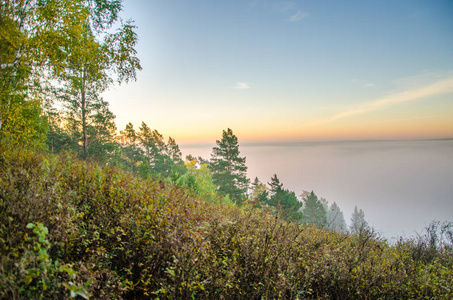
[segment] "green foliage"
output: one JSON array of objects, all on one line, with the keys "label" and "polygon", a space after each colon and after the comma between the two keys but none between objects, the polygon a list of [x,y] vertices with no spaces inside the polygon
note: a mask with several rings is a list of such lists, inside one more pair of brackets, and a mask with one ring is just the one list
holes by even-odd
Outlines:
[{"label": "green foliage", "polygon": [[246,175],[247,170],[246,159],[239,156],[239,146],[237,137],[233,133],[229,127],[227,131],[223,130],[222,139],[216,141],[217,146],[213,148],[210,165],[212,172],[213,180],[217,187],[219,193],[224,196],[229,195],[230,198],[237,203],[240,203],[245,197],[248,187],[249,181]]},{"label": "green foliage", "polygon": [[64,115],[65,126],[59,127],[58,122],[50,122],[49,146],[53,151],[68,147],[77,152],[80,141],[83,147],[83,157],[106,161],[107,154],[112,153],[114,127],[113,120],[114,116],[108,109],[107,103],[99,96],[115,79],[121,83],[136,78],[136,71],[141,69],[134,47],[138,39],[135,33],[135,26],[129,21],[119,26],[116,32],[108,31],[119,18],[121,7],[121,0],[105,0],[87,1],[83,0],[39,1],[26,1],[12,0],[1,2],[0,7],[0,142],[42,147],[44,146],[47,130],[46,118],[42,114],[42,102],[51,103],[55,99],[60,100],[65,104]]},{"label": "green foliage", "polygon": [[270,198],[268,198],[269,192],[266,190],[258,194],[258,202],[262,205],[270,206],[283,216],[286,220],[295,222],[300,223],[302,219],[302,212],[301,214],[302,203],[297,198],[294,192],[288,190],[283,188],[283,185],[278,178],[276,174],[274,174],[271,179],[271,182],[267,184],[269,185]]},{"label": "green foliage", "polygon": [[317,226],[321,228],[325,227],[327,224],[326,211],[322,203],[318,199],[318,197],[314,193],[313,190],[308,196],[304,198],[303,219],[304,223],[308,224],[312,224]]},{"label": "green foliage", "polygon": [[[120,132],[119,141],[121,148],[121,158],[117,160],[118,164],[130,171],[135,172],[143,178],[148,178],[155,177],[166,178],[173,174],[177,173],[181,175],[185,173],[186,169],[181,157],[182,155],[178,145],[174,139],[170,137],[167,144],[164,141],[164,137],[156,130],[151,130],[143,121],[138,133],[136,132],[131,122],[127,124],[125,130]],[[175,184],[176,178],[173,182]]]},{"label": "green foliage", "polygon": [[252,184],[252,191],[249,197],[249,200],[255,207],[260,208],[267,204],[268,193],[266,185],[260,182],[257,176]]},{"label": "green foliage", "polygon": [[302,204],[297,198],[294,192],[290,191],[287,189],[279,188],[270,198],[268,201],[269,205],[277,208],[282,213],[284,218],[291,221],[298,223],[302,220],[302,215],[301,211]]},{"label": "green foliage", "polygon": [[276,174],[274,174],[271,178],[271,182],[267,184],[269,185],[270,189],[271,196],[275,195],[277,192],[283,188],[283,185],[278,178]]},{"label": "green foliage", "polygon": [[[130,173],[107,166],[103,167],[79,161],[69,156],[52,156],[17,148],[0,148],[0,299],[38,298],[57,299],[88,295],[95,299],[191,299],[236,299],[240,298],[261,299],[359,299],[370,298],[389,299],[420,298],[448,299],[453,297],[453,256],[448,238],[441,243],[437,242],[430,259],[416,256],[418,250],[416,242],[402,240],[393,246],[368,229],[352,235],[323,230],[314,226],[303,226],[247,205],[240,207],[205,200],[191,194],[186,187],[181,188],[164,181],[151,181],[133,177]],[[197,178],[198,169],[194,169],[192,176]]]},{"label": "green foliage", "polygon": [[[6,269],[6,273],[2,275],[0,282],[2,288],[10,287],[0,294],[1,299],[9,297],[14,298],[39,299],[60,298],[66,296],[66,291],[62,287],[64,286],[68,288],[71,297],[81,296],[88,300],[88,289],[91,279],[83,285],[79,282],[77,283],[73,282],[77,277],[77,272],[72,269],[70,265],[67,266],[59,264],[58,260],[54,261],[51,259],[48,252],[52,244],[46,239],[49,233],[48,228],[39,222],[35,223],[29,223],[25,228],[33,230],[34,237],[29,237],[27,232],[24,236],[23,253],[16,261],[14,268],[10,268],[13,261],[9,258],[2,262],[2,270]],[[65,282],[68,278],[63,272],[66,272],[69,277],[69,281]],[[17,255],[21,252],[9,252]]]},{"label": "green foliage", "polygon": [[[36,90],[38,87],[31,80],[31,72],[30,67],[24,66],[19,67],[9,66],[11,67],[0,68],[0,143],[14,143],[18,145],[41,148],[44,144],[47,131],[46,123],[42,115],[42,110],[41,106],[42,98]],[[8,40],[5,22],[7,23],[2,13],[2,19],[0,22],[0,48],[9,47],[13,47],[15,40]],[[4,49],[5,52],[0,51],[0,64],[11,59],[8,54],[8,50]]]},{"label": "green foliage", "polygon": [[35,146],[43,146],[46,133],[46,126],[41,114],[41,104],[43,100],[47,84],[45,78],[50,75],[59,73],[64,67],[67,58],[67,54],[72,45],[67,43],[73,34],[80,32],[89,19],[90,14],[86,6],[86,1],[78,0],[46,1],[25,1],[14,0],[10,1],[2,1],[0,8],[1,19],[0,24],[0,126],[0,140],[6,139],[10,142]]},{"label": "green foliage", "polygon": [[197,169],[197,163],[194,159],[190,161],[186,161],[185,165],[187,169],[187,173],[178,178],[175,182],[179,186],[188,188],[194,196],[197,196],[207,201],[212,202],[228,202],[229,200],[222,199],[222,196],[218,195],[215,184],[213,182],[212,176],[211,172],[206,163],[201,165]]},{"label": "green foliage", "polygon": [[[112,152],[114,146],[113,139],[116,129],[113,121],[115,117],[108,108],[108,104],[99,96],[114,82],[113,73],[119,83],[128,81],[136,78],[136,71],[141,69],[134,47],[138,40],[137,36],[134,31],[135,27],[131,22],[124,24],[114,33],[109,33],[105,30],[100,29],[111,26],[118,16],[116,11],[122,7],[111,6],[114,12],[105,11],[110,6],[104,6],[104,13],[111,16],[101,23],[86,23],[84,29],[71,36],[70,42],[73,48],[68,53],[66,68],[59,73],[57,78],[62,86],[57,94],[57,99],[63,102],[67,124],[66,129],[73,134],[75,140],[83,146],[82,156],[85,160],[92,158],[106,161],[107,154]],[[103,0],[95,3],[104,5]]]}]

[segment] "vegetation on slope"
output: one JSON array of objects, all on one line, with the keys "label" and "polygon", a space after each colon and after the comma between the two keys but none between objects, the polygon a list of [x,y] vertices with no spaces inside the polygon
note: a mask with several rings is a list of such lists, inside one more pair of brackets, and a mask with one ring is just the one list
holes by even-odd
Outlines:
[{"label": "vegetation on slope", "polygon": [[222,203],[213,198],[209,201],[198,197],[190,190],[160,181],[151,181],[133,177],[127,172],[107,166],[103,167],[82,162],[69,155],[55,156],[22,149],[12,149],[3,145],[0,152],[0,298],[5,299],[86,297],[108,299],[191,299],[229,299],[376,298],[441,298],[448,299],[453,297],[453,253],[451,245],[439,246],[403,240],[392,246],[380,239],[371,231],[363,230],[354,235],[349,235],[291,223],[264,211]]}]

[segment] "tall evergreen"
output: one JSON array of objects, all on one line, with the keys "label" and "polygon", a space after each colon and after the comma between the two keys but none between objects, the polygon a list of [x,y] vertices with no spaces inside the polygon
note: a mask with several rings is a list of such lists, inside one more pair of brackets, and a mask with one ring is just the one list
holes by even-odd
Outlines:
[{"label": "tall evergreen", "polygon": [[134,171],[134,167],[136,166],[136,163],[140,161],[141,155],[141,150],[137,144],[138,137],[132,123],[129,122],[124,130],[120,132],[119,140],[122,147],[123,157],[124,163],[126,168],[130,171]]},{"label": "tall evergreen", "polygon": [[271,182],[268,182],[270,192],[271,196],[275,195],[278,191],[282,189],[283,185],[278,178],[276,174],[274,174],[271,179]]},{"label": "tall evergreen", "polygon": [[319,201],[317,196],[316,196],[313,191],[304,199],[304,207],[303,211],[304,223],[313,224],[319,227],[323,227],[327,225],[326,211],[324,208],[323,204]]},{"label": "tall evergreen", "polygon": [[339,232],[347,232],[347,225],[345,221],[343,212],[341,210],[335,201],[330,207],[327,212],[327,222],[328,228]]},{"label": "tall evergreen", "polygon": [[246,162],[246,158],[239,156],[240,152],[237,138],[229,127],[227,131],[223,131],[222,139],[216,141],[217,146],[213,148],[211,156],[210,166],[212,171],[213,180],[217,187],[219,193],[224,196],[229,195],[229,198],[237,202],[246,197],[249,181],[246,175],[247,169]]},{"label": "tall evergreen", "polygon": [[271,179],[271,182],[268,182],[270,194],[270,198],[267,200],[267,204],[272,207],[274,207],[281,212],[284,217],[288,220],[295,222],[300,222],[302,219],[302,214],[300,211],[302,204],[297,198],[294,192],[287,189],[283,188],[283,185],[278,178],[276,174],[274,174]]},{"label": "tall evergreen", "polygon": [[168,156],[172,159],[175,164],[184,164],[184,162],[182,158],[182,154],[179,147],[174,138],[169,137],[168,142],[166,146],[166,152]]},{"label": "tall evergreen", "polygon": [[364,229],[368,228],[368,224],[366,220],[365,219],[364,211],[362,209],[358,209],[357,206],[355,206],[354,211],[351,217],[351,220],[350,229],[352,233],[357,233]]},{"label": "tall evergreen", "polygon": [[145,178],[152,175],[159,175],[165,177],[169,176],[174,171],[180,175],[186,172],[186,170],[179,147],[174,139],[170,137],[167,144],[165,144],[163,136],[156,130],[152,130],[146,123],[142,122],[142,124],[137,135],[137,143],[142,152],[141,161],[139,172],[140,175]]},{"label": "tall evergreen", "polygon": [[277,207],[278,209],[282,210],[283,216],[288,220],[299,223],[302,219],[303,216],[300,210],[303,204],[303,203],[298,200],[294,192],[284,188],[279,187],[274,195],[270,197],[269,203],[273,206]]}]

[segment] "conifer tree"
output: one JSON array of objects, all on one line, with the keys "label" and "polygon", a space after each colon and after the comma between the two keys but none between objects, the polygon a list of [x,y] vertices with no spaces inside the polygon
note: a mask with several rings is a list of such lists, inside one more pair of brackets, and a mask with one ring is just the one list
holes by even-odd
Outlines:
[{"label": "conifer tree", "polygon": [[259,177],[255,177],[254,181],[251,183],[251,187],[253,191],[257,186],[261,184],[261,183],[258,178]]},{"label": "conifer tree", "polygon": [[248,189],[249,180],[246,176],[247,169],[245,157],[239,157],[240,154],[238,140],[229,127],[227,131],[223,130],[222,139],[216,141],[217,146],[213,148],[211,156],[210,167],[212,171],[213,180],[217,187],[219,193],[224,196],[229,195],[230,199],[239,202],[246,197],[246,193]]},{"label": "conifer tree", "polygon": [[163,136],[156,130],[151,130],[149,126],[143,122],[137,135],[137,143],[142,152],[142,158],[141,156],[142,163],[140,166],[140,175],[145,178],[151,175],[158,175],[166,177],[173,171],[175,172],[176,179],[182,174],[186,172],[186,170],[180,149],[173,138],[169,137],[168,143],[165,144]]},{"label": "conifer tree", "polygon": [[178,145],[174,139],[170,137],[169,136],[168,142],[166,146],[166,152],[168,156],[172,159],[175,164],[179,164],[180,165],[184,164],[184,161],[182,159],[182,154]]},{"label": "conifer tree", "polygon": [[264,199],[270,207],[274,207],[282,214],[285,219],[295,222],[300,222],[302,218],[302,214],[300,211],[302,204],[297,198],[294,192],[287,189],[283,188],[283,185],[278,178],[276,174],[274,174],[271,179],[271,182],[268,181],[270,198]]},{"label": "conifer tree", "polygon": [[362,230],[367,228],[368,226],[368,224],[366,220],[365,219],[364,211],[362,209],[358,209],[357,206],[355,206],[354,211],[351,217],[351,221],[350,228],[351,232],[356,233],[360,232]]},{"label": "conifer tree", "polygon": [[271,196],[275,195],[278,191],[282,189],[283,185],[278,178],[276,174],[274,174],[271,179],[271,181],[270,183],[268,182],[270,192]]},{"label": "conifer tree", "polygon": [[130,171],[134,171],[134,167],[136,163],[140,161],[141,155],[141,150],[138,146],[137,142],[138,138],[137,134],[134,128],[133,129],[133,124],[129,122],[124,130],[120,132],[119,140],[122,147],[123,155],[123,159],[125,160],[126,168],[130,170]]},{"label": "conifer tree", "polygon": [[149,165],[151,165],[151,160],[157,151],[153,137],[152,131],[148,125],[142,121],[141,127],[139,127],[138,138],[143,149],[144,153],[144,155]]},{"label": "conifer tree", "polygon": [[314,193],[313,190],[304,200],[303,217],[304,223],[313,224],[319,227],[323,227],[327,225],[326,212],[322,203],[318,199],[318,197]]},{"label": "conifer tree", "polygon": [[345,221],[343,212],[341,210],[335,201],[329,208],[327,212],[327,224],[328,228],[339,232],[347,232],[347,225]]},{"label": "conifer tree", "polygon": [[251,183],[252,189],[249,200],[256,206],[254,207],[260,207],[268,202],[268,191],[266,185],[259,181],[260,180],[256,177],[252,184]]}]

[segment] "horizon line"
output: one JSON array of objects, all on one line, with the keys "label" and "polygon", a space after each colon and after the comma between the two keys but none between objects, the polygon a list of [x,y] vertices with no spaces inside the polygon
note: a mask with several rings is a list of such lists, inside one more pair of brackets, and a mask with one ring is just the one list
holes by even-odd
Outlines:
[{"label": "horizon line", "polygon": [[[262,140],[250,141],[238,142],[239,146],[243,145],[247,146],[284,145],[295,145],[303,143],[328,143],[369,142],[398,142],[433,141],[453,141],[453,137],[440,137],[434,138],[380,138],[374,139],[370,138],[344,139],[318,139],[320,140],[312,139],[298,139],[276,140]],[[187,147],[200,147],[216,145],[216,141],[212,142],[198,142],[180,143],[178,144]]]}]

